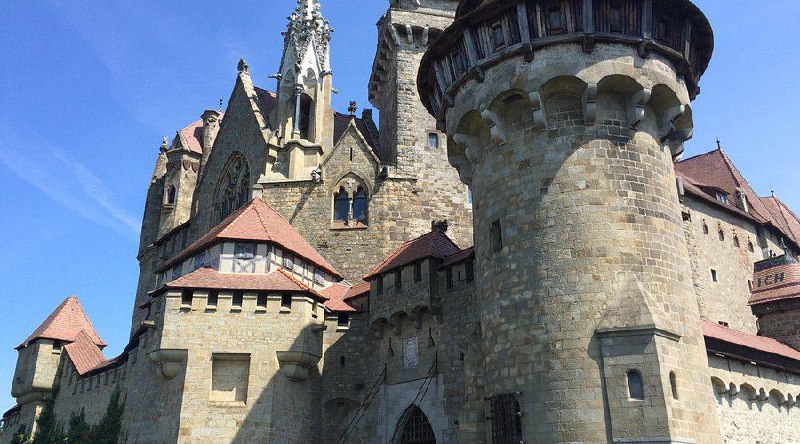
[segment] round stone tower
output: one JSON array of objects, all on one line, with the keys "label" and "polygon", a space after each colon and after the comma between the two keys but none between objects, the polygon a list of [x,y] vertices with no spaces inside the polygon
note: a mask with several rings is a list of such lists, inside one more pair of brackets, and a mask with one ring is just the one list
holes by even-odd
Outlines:
[{"label": "round stone tower", "polygon": [[448,136],[448,159],[473,192],[478,296],[480,300],[485,358],[487,432],[494,442],[612,442],[707,443],[720,441],[696,296],[693,291],[688,253],[684,238],[673,163],[692,134],[691,100],[699,93],[698,83],[712,55],[713,33],[702,12],[688,0],[462,0],[454,23],[432,44],[422,61],[417,84],[425,105]]}]

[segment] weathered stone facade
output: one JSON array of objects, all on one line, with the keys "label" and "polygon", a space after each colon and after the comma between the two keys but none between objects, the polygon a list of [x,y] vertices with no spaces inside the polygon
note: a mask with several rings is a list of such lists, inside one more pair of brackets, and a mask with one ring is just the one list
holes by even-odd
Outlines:
[{"label": "weathered stone facade", "polygon": [[15,432],[33,433],[48,399],[62,423],[83,410],[89,425],[100,422],[113,391],[120,388],[125,404],[120,442],[257,442],[482,443],[555,442],[686,443],[793,442],[798,440],[800,295],[786,289],[800,283],[800,270],[793,274],[800,222],[770,216],[782,208],[757,197],[721,150],[676,163],[692,130],[691,102],[711,53],[711,29],[700,11],[688,1],[394,0],[378,24],[378,45],[369,87],[370,101],[380,112],[380,130],[369,111],[338,113],[331,108],[330,29],[315,0],[301,0],[290,19],[275,93],[256,87],[243,59],[225,112],[209,110],[161,146],[147,195],[139,252],[140,272],[129,343],[120,357],[105,359],[100,338],[87,339],[91,325],[73,329],[58,310],[20,347],[13,392],[18,405],[4,415],[0,443],[10,443]]}]

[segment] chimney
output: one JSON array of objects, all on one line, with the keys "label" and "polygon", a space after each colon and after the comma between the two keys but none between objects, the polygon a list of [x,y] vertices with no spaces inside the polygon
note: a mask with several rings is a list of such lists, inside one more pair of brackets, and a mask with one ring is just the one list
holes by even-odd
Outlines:
[{"label": "chimney", "polygon": [[442,233],[446,233],[449,225],[447,220],[444,220],[438,221],[435,220],[431,222],[431,230],[432,232],[437,231]]},{"label": "chimney", "polygon": [[203,123],[203,153],[201,161],[201,172],[210,154],[215,139],[219,129],[219,121],[222,114],[220,111],[214,110],[206,110],[201,116]]}]

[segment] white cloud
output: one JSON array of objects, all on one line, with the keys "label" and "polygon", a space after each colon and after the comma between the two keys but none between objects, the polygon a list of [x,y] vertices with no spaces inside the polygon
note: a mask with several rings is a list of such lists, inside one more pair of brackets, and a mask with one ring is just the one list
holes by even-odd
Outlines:
[{"label": "white cloud", "polygon": [[22,180],[37,189],[44,195],[85,218],[99,225],[110,229],[135,241],[138,240],[139,224],[133,216],[119,205],[108,191],[108,186],[84,165],[61,150],[43,141],[35,134],[19,135],[6,125],[0,124],[0,130],[5,136],[0,142],[0,164]]}]

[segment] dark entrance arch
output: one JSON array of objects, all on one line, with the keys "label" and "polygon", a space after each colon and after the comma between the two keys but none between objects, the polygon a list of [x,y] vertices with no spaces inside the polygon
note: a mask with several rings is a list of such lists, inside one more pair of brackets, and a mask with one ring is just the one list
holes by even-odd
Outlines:
[{"label": "dark entrance arch", "polygon": [[412,405],[404,412],[398,425],[398,432],[399,438],[398,442],[401,444],[436,444],[436,439],[433,429],[425,413],[417,405]]}]

